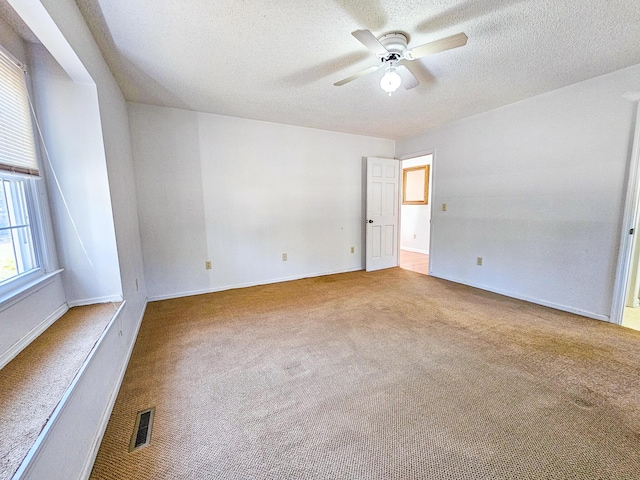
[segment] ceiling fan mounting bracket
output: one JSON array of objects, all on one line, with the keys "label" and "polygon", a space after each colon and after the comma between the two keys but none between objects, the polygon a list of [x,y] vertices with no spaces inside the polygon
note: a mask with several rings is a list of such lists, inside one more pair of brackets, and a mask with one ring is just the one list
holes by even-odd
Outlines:
[{"label": "ceiling fan mounting bracket", "polygon": [[397,53],[389,53],[389,54],[382,56],[380,56],[380,60],[383,64],[384,63],[392,61],[397,62],[402,59],[402,55],[401,55]]}]

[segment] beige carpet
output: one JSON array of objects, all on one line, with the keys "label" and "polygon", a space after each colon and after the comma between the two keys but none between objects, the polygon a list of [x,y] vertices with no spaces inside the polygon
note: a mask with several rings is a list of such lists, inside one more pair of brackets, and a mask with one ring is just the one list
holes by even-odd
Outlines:
[{"label": "beige carpet", "polygon": [[[396,268],[374,273],[358,272],[152,303],[148,306],[135,349],[91,476],[97,479],[640,479],[640,332],[568,314]],[[128,453],[136,412],[155,405],[155,422],[150,446]]]},{"label": "beige carpet", "polygon": [[33,444],[94,345],[118,307],[112,303],[72,308],[0,371],[0,479],[8,479],[12,477]]}]

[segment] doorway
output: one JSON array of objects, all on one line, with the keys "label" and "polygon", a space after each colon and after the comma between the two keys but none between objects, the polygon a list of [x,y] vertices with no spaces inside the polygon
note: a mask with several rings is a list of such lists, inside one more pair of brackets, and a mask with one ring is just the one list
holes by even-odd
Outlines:
[{"label": "doorway", "polygon": [[432,177],[433,153],[405,159],[401,161],[402,175],[401,179],[402,201],[400,207],[400,218],[399,267],[429,276],[429,260],[431,231]]},{"label": "doorway", "polygon": [[[638,330],[640,330],[640,244],[635,237],[632,242],[631,253],[631,263],[629,275],[626,288],[627,292],[624,307],[622,314],[622,326]],[[634,230],[637,232],[638,219],[636,222],[636,226]]]},{"label": "doorway", "polygon": [[640,330],[640,242],[638,238],[640,223],[640,103],[637,102],[635,127],[628,179],[627,196],[624,213],[622,233],[614,291],[612,310],[610,320],[623,326]]}]

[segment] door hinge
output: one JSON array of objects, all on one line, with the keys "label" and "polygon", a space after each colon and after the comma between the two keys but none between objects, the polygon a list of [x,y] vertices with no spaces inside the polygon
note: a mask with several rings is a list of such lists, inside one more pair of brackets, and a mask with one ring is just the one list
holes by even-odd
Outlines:
[{"label": "door hinge", "polygon": [[629,234],[632,235],[634,234],[634,228],[632,228],[629,230]]}]

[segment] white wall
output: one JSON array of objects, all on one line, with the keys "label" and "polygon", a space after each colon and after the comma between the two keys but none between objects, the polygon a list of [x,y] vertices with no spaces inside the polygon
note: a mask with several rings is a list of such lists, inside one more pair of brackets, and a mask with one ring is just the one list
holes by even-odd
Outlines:
[{"label": "white wall", "polygon": [[[363,243],[362,188],[363,156],[393,157],[394,141],[139,104],[129,104],[145,271],[150,298],[161,298],[344,271],[361,269]],[[214,268],[205,271],[205,260],[211,260]],[[282,253],[287,253],[288,261],[282,262]]]},{"label": "white wall", "polygon": [[[431,170],[430,168],[428,191],[428,205],[401,205],[401,237],[400,248],[409,251],[425,254],[429,254],[430,238],[430,228],[432,200]],[[404,160],[402,162],[402,169],[418,166],[428,165],[431,166],[433,155],[430,154]]]},{"label": "white wall", "polygon": [[[640,89],[640,66],[635,66],[457,122],[397,143],[398,156],[435,148],[437,164],[433,179],[434,191],[432,229],[431,270],[437,276],[603,319],[610,315],[628,167],[636,106],[622,97],[626,92]],[[475,265],[478,256],[483,257],[484,266]],[[447,203],[447,212],[440,211],[442,203]]]},{"label": "white wall", "polygon": [[68,309],[65,299],[61,280],[58,274],[31,289],[28,293],[21,295],[17,301],[8,301],[0,307],[0,329],[2,333],[0,337],[0,370],[54,322],[62,316]]},{"label": "white wall", "polygon": [[62,275],[68,305],[87,304],[121,299],[120,273],[117,258],[117,253],[98,102],[95,84],[74,82],[43,46],[30,43],[30,71],[36,99],[36,108],[46,148],[42,161],[46,175],[59,262],[64,271]]},{"label": "white wall", "polygon": [[[95,81],[106,168],[99,173],[108,188],[111,200],[112,217],[101,219],[107,223],[111,223],[117,244],[117,257],[107,254],[119,268],[122,293],[125,303],[117,319],[104,334],[102,341],[50,429],[45,440],[33,454],[29,467],[22,472],[22,478],[45,478],[56,479],[87,478],[131,352],[146,304],[146,288],[144,278],[132,160],[126,104],[105,62],[80,13],[74,0],[8,0],[51,52],[72,54]],[[55,56],[59,64],[66,64],[62,56]]]}]

